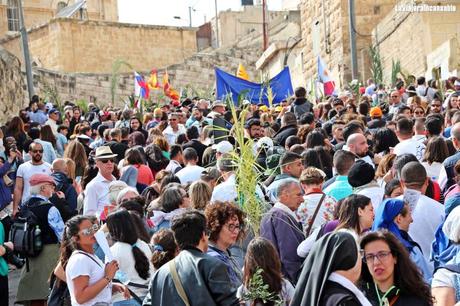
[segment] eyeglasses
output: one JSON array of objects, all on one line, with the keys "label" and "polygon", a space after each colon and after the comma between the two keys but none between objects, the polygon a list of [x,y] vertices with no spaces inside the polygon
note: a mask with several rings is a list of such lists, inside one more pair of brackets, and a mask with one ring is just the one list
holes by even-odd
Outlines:
[{"label": "eyeglasses", "polygon": [[226,225],[229,231],[234,232],[236,230],[240,231],[243,230],[244,226],[239,224],[238,225],[232,224],[228,224]]},{"label": "eyeglasses", "polygon": [[441,106],[442,105],[432,104],[432,107],[440,108]]},{"label": "eyeglasses", "polygon": [[105,164],[109,162],[113,163],[115,162],[111,159],[101,159],[100,161]]},{"label": "eyeglasses", "polygon": [[169,121],[177,121],[177,119],[175,118],[171,118],[173,119],[169,119]]},{"label": "eyeglasses", "polygon": [[52,189],[56,189],[56,186],[53,184],[46,184],[46,186],[48,186],[52,188]]},{"label": "eyeglasses", "polygon": [[391,253],[391,251],[381,251],[376,254],[368,253],[363,256],[363,261],[366,263],[373,264],[375,259],[376,257],[380,263],[381,261],[381,263],[386,260]]},{"label": "eyeglasses", "polygon": [[89,236],[95,233],[99,230],[99,225],[97,224],[93,224],[91,227],[84,229],[80,231],[80,234],[85,236]]},{"label": "eyeglasses", "polygon": [[31,150],[32,153],[42,153],[45,151],[42,149],[40,150]]}]

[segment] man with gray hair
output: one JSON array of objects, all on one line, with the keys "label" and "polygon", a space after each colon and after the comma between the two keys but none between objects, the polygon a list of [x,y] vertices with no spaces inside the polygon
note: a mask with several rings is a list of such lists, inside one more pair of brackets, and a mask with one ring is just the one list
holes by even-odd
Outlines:
[{"label": "man with gray hair", "polygon": [[303,232],[302,225],[297,220],[295,212],[303,201],[303,193],[300,184],[293,180],[285,180],[279,184],[277,191],[278,200],[275,204],[263,218],[261,222],[260,233],[261,236],[271,241],[277,250],[281,261],[283,275],[294,285],[297,281],[303,260],[297,254],[297,248],[301,242],[305,239]]}]

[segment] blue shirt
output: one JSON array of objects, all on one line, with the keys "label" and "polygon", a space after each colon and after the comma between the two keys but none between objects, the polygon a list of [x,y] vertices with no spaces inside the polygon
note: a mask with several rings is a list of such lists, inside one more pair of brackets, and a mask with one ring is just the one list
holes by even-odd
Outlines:
[{"label": "blue shirt", "polygon": [[338,201],[352,194],[353,192],[352,186],[348,183],[348,177],[339,175],[336,178],[335,182],[328,186],[324,191],[325,194],[330,196],[334,198]]},{"label": "blue shirt", "polygon": [[48,119],[47,115],[41,110],[37,110],[36,112],[29,112],[28,115],[29,115],[29,119],[33,122],[37,122],[41,125],[44,125],[45,123]]},{"label": "blue shirt", "polygon": [[61,133],[57,133],[56,136],[56,150],[57,154],[59,157],[63,157],[64,153],[64,148],[67,143],[68,143],[68,139],[62,134]]}]

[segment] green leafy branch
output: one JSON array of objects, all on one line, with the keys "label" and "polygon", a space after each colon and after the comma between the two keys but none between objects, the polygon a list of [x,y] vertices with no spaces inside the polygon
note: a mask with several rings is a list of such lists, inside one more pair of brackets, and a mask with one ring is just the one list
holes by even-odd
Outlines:
[{"label": "green leafy branch", "polygon": [[242,296],[242,300],[251,302],[257,300],[261,300],[263,303],[272,302],[276,305],[282,305],[283,301],[279,294],[269,291],[269,285],[265,283],[262,276],[263,270],[262,268],[258,268],[249,281],[247,292]]}]

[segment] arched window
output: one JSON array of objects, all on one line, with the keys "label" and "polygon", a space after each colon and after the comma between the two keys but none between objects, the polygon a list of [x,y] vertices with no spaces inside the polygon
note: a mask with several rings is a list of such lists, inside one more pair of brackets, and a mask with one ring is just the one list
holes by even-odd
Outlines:
[{"label": "arched window", "polygon": [[60,12],[63,8],[67,7],[67,3],[62,1],[60,1],[59,3],[58,1],[57,8],[57,12]]},{"label": "arched window", "polygon": [[21,1],[19,0],[8,0],[7,3],[7,13],[8,27],[8,31],[19,31],[19,14],[18,1]]}]

